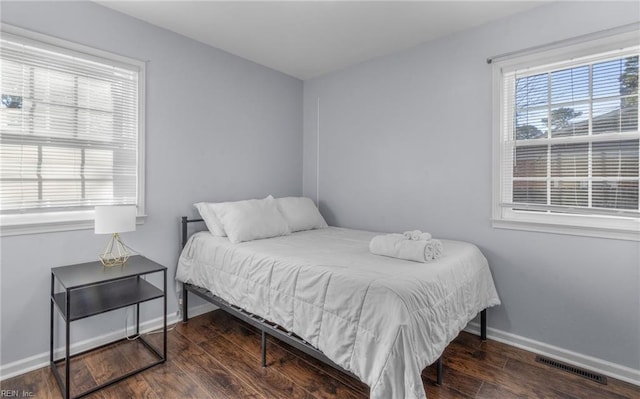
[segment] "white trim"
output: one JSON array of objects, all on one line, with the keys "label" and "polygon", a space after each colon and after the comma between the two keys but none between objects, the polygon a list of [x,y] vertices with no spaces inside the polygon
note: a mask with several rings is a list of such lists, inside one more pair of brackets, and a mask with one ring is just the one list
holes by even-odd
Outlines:
[{"label": "white trim", "polygon": [[636,31],[640,28],[640,23],[635,22],[630,24],[601,31],[591,33],[568,39],[558,41],[551,43],[502,54],[488,58],[487,63],[501,62],[516,57],[521,57],[555,49],[580,44],[586,42],[590,42],[595,40],[609,37],[615,35]]},{"label": "white trim", "polygon": [[[604,374],[612,378],[640,386],[640,371],[601,359],[575,352],[521,336],[493,328],[487,328],[487,337],[493,340],[503,343],[537,354],[546,356],[580,367],[588,369],[592,371]],[[464,330],[465,331],[478,335],[480,334],[480,324],[471,321]]]},{"label": "white trim", "polygon": [[[516,212],[508,207],[503,207],[502,203],[510,202],[512,195],[510,183],[503,186],[505,181],[512,181],[512,168],[503,168],[505,153],[511,153],[513,143],[505,140],[505,136],[510,137],[512,126],[504,121],[510,121],[514,118],[506,113],[514,112],[510,108],[506,109],[503,103],[507,92],[513,92],[513,88],[507,88],[503,75],[512,71],[523,68],[535,68],[540,65],[548,65],[561,61],[584,62],[583,57],[589,57],[606,51],[610,59],[612,51],[618,55],[628,53],[630,47],[636,54],[638,50],[638,39],[640,24],[636,23],[626,26],[530,49],[497,57],[492,68],[493,89],[492,94],[493,110],[492,114],[493,138],[492,205],[492,227],[501,228],[614,239],[640,241],[640,219],[636,217],[622,218],[615,216],[599,216],[581,213],[571,214],[541,214],[529,212]],[[537,142],[521,140],[524,145],[547,145],[571,141],[564,138],[547,138]],[[580,137],[574,142],[596,142],[610,139],[614,135],[590,136]],[[614,139],[638,139],[639,132],[617,134]],[[584,213],[595,213],[586,209]]]},{"label": "white trim", "polygon": [[320,203],[320,97],[317,97],[317,115],[316,128],[317,132],[316,143],[317,148],[316,149],[316,205],[319,209]]},{"label": "white trim", "polygon": [[77,53],[81,53],[88,58],[96,60],[102,63],[116,63],[125,69],[131,69],[132,64],[143,70],[147,63],[141,60],[128,57],[118,54],[98,49],[46,34],[39,33],[2,22],[0,25],[0,30],[10,34],[23,37],[38,42],[38,45],[46,44],[56,46],[58,51],[60,47]]},{"label": "white trim", "polygon": [[145,195],[146,155],[146,149],[145,145],[146,141],[146,63],[143,62],[141,67],[139,68],[138,83],[138,107],[138,135],[137,166],[138,170],[137,177],[137,211],[138,215],[145,215],[145,209],[146,205]]},{"label": "white trim", "polygon": [[[0,381],[1,381],[41,368],[49,366],[49,351],[48,351],[6,364],[0,366]],[[109,343],[124,337],[124,331],[120,329],[103,335],[72,344],[71,349],[72,354],[77,353]],[[163,318],[159,317],[142,323],[140,326],[142,334],[162,327]],[[197,306],[189,310],[190,318],[209,312],[218,308],[208,303]],[[167,324],[169,325],[180,321],[182,319],[175,314],[167,314]],[[64,354],[62,348],[56,348],[55,353],[56,357],[62,357]],[[166,333],[171,334],[171,332]]]},{"label": "white trim", "polygon": [[627,53],[628,49],[633,47],[637,48],[638,44],[638,29],[640,29],[640,24],[635,24],[633,30],[607,36],[599,37],[593,40],[585,41],[575,44],[570,44],[563,47],[551,47],[532,53],[528,53],[494,62],[492,64],[502,69],[503,73],[507,73],[517,70],[521,70],[528,69],[535,70],[542,65],[549,66],[544,68],[551,70],[553,64],[560,62],[566,65],[571,65],[583,63],[583,56],[594,60],[593,56],[602,52],[604,59],[613,57],[616,53],[621,58]]},{"label": "white trim", "polygon": [[[145,162],[146,112],[146,62],[48,35],[25,29],[5,23],[0,23],[0,33],[16,36],[27,41],[31,41],[39,47],[51,48],[54,52],[75,54],[104,64],[108,64],[131,70],[138,71],[138,133],[137,166],[137,217],[136,224],[143,224],[146,216],[145,209],[145,176],[146,166]],[[30,214],[0,215],[0,236],[22,235],[77,230],[92,229],[94,225],[93,218],[93,211],[79,211],[45,212]]]},{"label": "white trim", "polygon": [[[575,352],[493,328],[487,327],[487,338],[535,353],[543,355],[600,373],[619,380],[640,386],[640,370],[636,370],[604,360]],[[0,382],[8,379],[40,368],[49,366],[49,351],[42,353],[0,366]],[[72,353],[76,353],[105,344],[123,337],[123,331],[117,331],[77,343],[72,345]],[[189,309],[190,318],[212,311],[218,308],[208,303],[205,303]],[[160,317],[141,324],[142,333],[158,329],[162,323],[162,318]],[[473,334],[479,335],[480,327],[478,323],[470,322],[464,330]],[[176,314],[167,314],[167,323],[172,324],[181,320]],[[60,347],[55,354],[62,354]]]},{"label": "white trim", "polygon": [[640,241],[640,230],[636,231],[629,230],[602,228],[594,226],[587,227],[581,226],[564,225],[547,223],[539,223],[526,221],[497,219],[492,219],[492,227],[497,228],[516,230],[550,233],[611,239],[635,241]]},{"label": "white trim", "polygon": [[634,132],[608,133],[599,134],[590,136],[586,135],[582,136],[576,136],[544,138],[532,139],[518,140],[518,148],[530,146],[536,146],[551,145],[589,143],[612,142],[618,142],[623,141],[636,140],[640,138],[640,132],[636,131]]},{"label": "white trim", "polygon": [[[67,231],[94,229],[94,210],[88,211],[77,211],[46,213],[30,214],[0,215],[0,237],[9,236]],[[146,215],[139,213],[136,217],[136,224],[140,225],[144,224]]]},{"label": "white trim", "polygon": [[[493,328],[487,327],[487,338],[531,352],[551,357],[571,364],[589,369],[619,380],[640,386],[640,370],[636,370],[604,360],[575,352]],[[40,368],[49,366],[49,351],[42,353],[0,366],[0,382],[8,379]],[[119,330],[107,334],[76,343],[72,345],[72,353],[76,353],[111,342],[123,336],[123,332]],[[218,309],[208,302],[189,309],[190,318]],[[162,318],[160,317],[140,324],[142,333],[158,329],[162,324]],[[463,330],[479,336],[481,326],[477,323],[472,322]],[[167,324],[179,322],[181,318],[176,314],[167,314]],[[63,352],[59,347],[55,353],[59,355]]]}]

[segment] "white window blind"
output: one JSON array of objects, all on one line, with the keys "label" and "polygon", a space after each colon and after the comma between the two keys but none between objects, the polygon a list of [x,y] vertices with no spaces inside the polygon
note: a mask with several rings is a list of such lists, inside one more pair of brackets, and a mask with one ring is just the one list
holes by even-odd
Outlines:
[{"label": "white window blind", "polygon": [[141,67],[64,48],[3,32],[0,45],[0,95],[0,212],[4,214],[29,213],[93,209],[94,205],[121,204],[139,205],[139,165],[140,105],[139,90]]},{"label": "white window blind", "polygon": [[497,196],[498,219],[515,219],[548,223],[574,223],[577,216],[589,217],[580,222],[594,225],[605,219],[629,220],[637,223],[640,217],[639,191],[640,175],[640,136],[638,126],[638,64],[639,46],[635,45],[558,60],[548,63],[528,62],[500,68],[500,96],[499,185]]}]

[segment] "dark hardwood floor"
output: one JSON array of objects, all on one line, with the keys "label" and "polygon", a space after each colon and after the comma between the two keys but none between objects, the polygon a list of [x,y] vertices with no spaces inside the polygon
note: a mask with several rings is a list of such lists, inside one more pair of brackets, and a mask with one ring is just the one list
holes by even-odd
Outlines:
[{"label": "dark hardwood floor", "polygon": [[[306,399],[343,398],[347,399],[368,398],[368,386],[345,375],[276,340],[270,340],[268,347],[268,368],[260,367],[260,335],[249,326],[220,311],[216,311],[191,319],[187,324],[179,324],[168,335],[169,361],[89,396],[89,398],[265,398],[302,398]],[[640,387],[610,379],[607,386],[534,362],[535,354],[493,341],[481,343],[477,336],[463,333],[447,348],[444,359],[444,384],[439,387],[435,385],[435,367],[427,367],[422,374],[428,398],[562,398],[567,399],[586,398],[640,398]],[[148,361],[150,356],[139,341],[130,341],[80,356],[72,361],[72,396],[109,379],[114,374],[131,370]],[[52,372],[47,367],[2,382],[0,389],[32,393],[34,398],[62,398]],[[150,340],[159,344],[162,336],[156,334],[148,336]]]}]

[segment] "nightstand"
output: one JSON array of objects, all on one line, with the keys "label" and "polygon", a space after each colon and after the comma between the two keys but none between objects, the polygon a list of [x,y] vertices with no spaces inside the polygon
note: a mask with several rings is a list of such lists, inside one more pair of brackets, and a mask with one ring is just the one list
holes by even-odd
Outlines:
[{"label": "nightstand", "polygon": [[[70,356],[70,334],[72,322],[114,310],[135,305],[136,321],[136,335],[139,334],[140,303],[158,299],[163,299],[163,347],[161,353],[142,336],[138,338],[151,353],[155,360],[144,366],[112,379],[77,395],[73,398],[79,398],[85,396],[156,365],[166,361],[167,338],[166,333],[167,320],[166,316],[167,310],[166,288],[167,284],[167,268],[141,256],[131,256],[124,266],[104,267],[99,261],[53,268],[51,270],[50,338],[50,365],[65,399],[70,399],[70,365],[73,358],[96,349],[95,348]],[[54,359],[54,317],[55,309],[65,322],[65,356],[60,359]],[[162,273],[163,285],[162,290],[141,277],[154,273]],[[64,380],[56,366],[64,361]],[[112,345],[128,338],[123,338],[105,345]],[[58,286],[62,289],[55,292]]]}]

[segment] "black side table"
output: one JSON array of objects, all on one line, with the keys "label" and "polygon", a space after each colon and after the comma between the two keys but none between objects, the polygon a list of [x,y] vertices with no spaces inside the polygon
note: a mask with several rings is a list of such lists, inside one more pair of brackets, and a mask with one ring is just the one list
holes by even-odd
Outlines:
[{"label": "black side table", "polygon": [[[53,268],[51,270],[50,343],[50,366],[60,387],[64,399],[70,399],[70,363],[73,358],[98,348],[92,349],[70,356],[70,332],[71,322],[127,306],[136,305],[136,335],[139,335],[139,321],[140,303],[156,299],[163,298],[163,350],[160,354],[142,335],[138,338],[157,360],[145,366],[110,380],[74,397],[80,398],[166,361],[167,345],[167,317],[167,301],[166,297],[167,281],[167,268],[141,256],[131,256],[124,266],[104,267],[99,261]],[[66,338],[64,358],[54,360],[54,307],[65,321]],[[163,272],[163,290],[141,278],[144,275]],[[65,375],[63,380],[56,366],[61,362],[65,362]],[[56,279],[63,290],[55,293]],[[123,338],[106,345],[114,344],[127,338]]]}]

